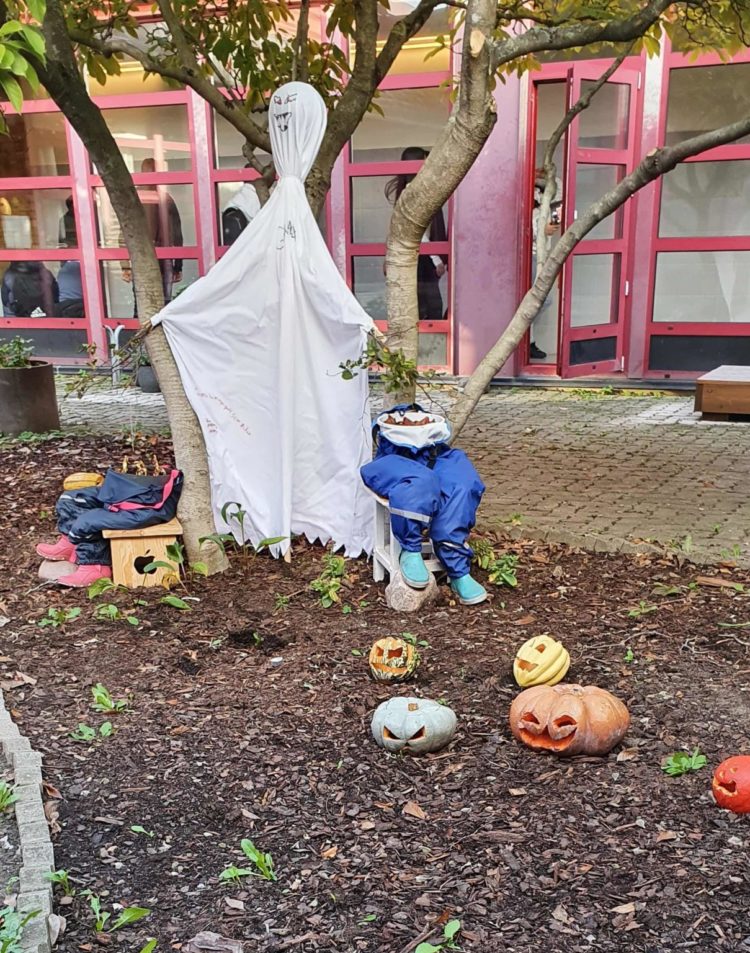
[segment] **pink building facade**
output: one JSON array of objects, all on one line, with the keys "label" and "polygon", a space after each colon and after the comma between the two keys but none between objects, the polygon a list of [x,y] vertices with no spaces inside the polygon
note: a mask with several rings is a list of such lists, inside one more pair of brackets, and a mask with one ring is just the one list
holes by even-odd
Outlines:
[{"label": "pink building facade", "polygon": [[[750,140],[708,152],[643,190],[628,206],[599,225],[577,249],[529,336],[499,373],[502,378],[686,381],[718,365],[750,363]],[[85,362],[87,346],[105,360],[116,337],[121,342],[138,327],[126,253],[106,192],[80,141],[49,99],[27,101],[20,116],[5,108],[11,135],[0,138],[0,278],[3,294],[0,340],[17,334],[34,339],[37,353],[70,367]],[[425,235],[424,260],[441,264],[420,324],[420,362],[450,374],[467,375],[505,329],[533,274],[534,173],[548,138],[570,102],[605,69],[607,61],[580,59],[546,63],[540,71],[497,85],[498,124],[479,158],[442,214],[443,227]],[[167,89],[155,76],[145,80],[136,63],[126,63],[120,76],[89,87],[118,142],[145,204],[170,209],[154,227],[169,296],[206,272],[224,252],[220,214],[251,173],[245,166],[240,137],[191,91]],[[724,64],[712,56],[693,61],[668,48],[657,58],[634,57],[626,61],[576,122],[558,152],[559,212],[563,226],[629,172],[649,150],[745,116],[750,86],[750,52]],[[452,66],[448,50],[425,60],[441,23],[410,43],[381,89],[377,111],[368,115],[337,162],[322,227],[335,260],[364,307],[385,328],[384,251],[391,206],[386,189],[393,178],[419,170],[420,160],[401,158],[407,147],[431,148],[449,113]]]}]

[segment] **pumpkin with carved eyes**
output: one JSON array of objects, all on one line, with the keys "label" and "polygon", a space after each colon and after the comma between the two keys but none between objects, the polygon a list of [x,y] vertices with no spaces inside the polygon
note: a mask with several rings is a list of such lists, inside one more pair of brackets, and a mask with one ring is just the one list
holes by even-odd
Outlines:
[{"label": "pumpkin with carved eyes", "polygon": [[750,755],[730,757],[721,763],[715,771],[712,782],[712,789],[717,805],[738,814],[750,813]]},{"label": "pumpkin with carved eyes", "polygon": [[570,667],[570,655],[561,643],[546,635],[532,637],[520,647],[514,660],[513,671],[517,684],[524,688],[542,684],[553,685],[562,680]]},{"label": "pumpkin with carved eyes", "polygon": [[415,645],[401,638],[387,637],[374,642],[369,654],[369,664],[372,677],[378,681],[405,681],[413,675],[420,663],[420,656]]},{"label": "pumpkin with carved eyes", "polygon": [[416,754],[439,750],[449,743],[455,732],[457,721],[455,713],[448,707],[432,700],[413,697],[394,697],[380,704],[374,714],[371,725],[372,734],[377,744],[391,752],[403,751]]},{"label": "pumpkin with carved eyes", "polygon": [[605,755],[620,742],[629,728],[630,716],[624,704],[612,694],[596,687],[570,684],[544,685],[532,687],[520,693],[510,707],[510,727],[514,736],[534,750],[549,751],[559,755]]}]

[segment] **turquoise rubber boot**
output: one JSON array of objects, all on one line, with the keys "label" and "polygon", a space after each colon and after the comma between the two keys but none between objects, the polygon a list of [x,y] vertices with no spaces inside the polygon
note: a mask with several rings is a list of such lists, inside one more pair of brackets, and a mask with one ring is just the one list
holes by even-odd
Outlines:
[{"label": "turquoise rubber boot", "polygon": [[405,581],[410,587],[417,589],[423,589],[427,587],[429,583],[429,572],[425,564],[421,553],[402,551],[399,560],[400,570]]},{"label": "turquoise rubber boot", "polygon": [[450,582],[450,587],[462,605],[475,605],[484,602],[487,597],[487,593],[484,587],[480,583],[473,579],[469,573],[463,576]]}]

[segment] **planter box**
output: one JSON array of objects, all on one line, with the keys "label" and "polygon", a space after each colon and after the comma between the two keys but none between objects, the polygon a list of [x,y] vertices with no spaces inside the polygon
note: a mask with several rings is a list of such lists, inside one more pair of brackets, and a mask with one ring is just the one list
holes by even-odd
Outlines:
[{"label": "planter box", "polygon": [[30,368],[0,368],[0,432],[9,435],[17,435],[24,432],[40,433],[60,429],[60,420],[55,390],[54,369],[50,363],[32,359]]},{"label": "planter box", "polygon": [[160,385],[153,369],[150,365],[138,367],[136,378],[136,382],[143,392],[148,393],[156,393],[160,392]]}]

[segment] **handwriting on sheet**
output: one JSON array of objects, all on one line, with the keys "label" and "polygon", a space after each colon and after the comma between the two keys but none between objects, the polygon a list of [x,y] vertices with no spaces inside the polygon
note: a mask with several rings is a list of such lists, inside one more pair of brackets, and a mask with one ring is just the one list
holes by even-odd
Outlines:
[{"label": "handwriting on sheet", "polygon": [[[203,392],[198,392],[198,396],[202,398],[218,404],[222,411],[230,417],[237,426],[250,436],[251,431],[245,422],[241,420],[229,406],[225,402],[222,398],[217,395]],[[217,431],[215,427],[209,420],[207,426],[207,430],[212,433]]]}]

